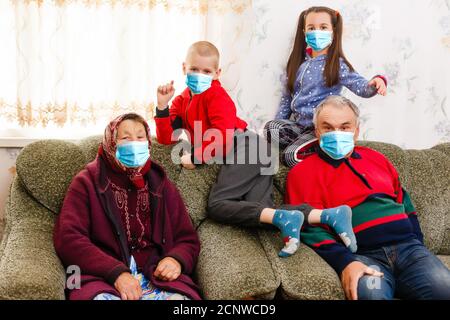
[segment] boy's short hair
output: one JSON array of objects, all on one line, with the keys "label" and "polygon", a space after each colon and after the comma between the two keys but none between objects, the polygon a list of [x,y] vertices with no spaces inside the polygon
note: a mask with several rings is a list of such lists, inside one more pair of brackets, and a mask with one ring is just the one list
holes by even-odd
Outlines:
[{"label": "boy's short hair", "polygon": [[208,41],[199,41],[194,43],[189,47],[186,58],[187,61],[188,59],[192,53],[196,53],[201,56],[215,56],[217,61],[216,64],[216,68],[218,68],[219,64],[220,55],[219,51],[215,45]]}]

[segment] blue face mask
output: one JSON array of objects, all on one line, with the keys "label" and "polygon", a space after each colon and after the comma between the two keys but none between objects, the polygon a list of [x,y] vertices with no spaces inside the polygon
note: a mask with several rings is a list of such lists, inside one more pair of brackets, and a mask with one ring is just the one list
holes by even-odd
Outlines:
[{"label": "blue face mask", "polygon": [[149,158],[148,141],[132,141],[121,144],[117,145],[116,156],[119,162],[121,162],[125,166],[134,168],[142,166],[146,163]]},{"label": "blue face mask", "polygon": [[210,88],[213,78],[212,76],[206,75],[199,73],[188,73],[186,77],[186,84],[194,94],[200,94]]},{"label": "blue face mask", "polygon": [[306,32],[305,39],[306,43],[315,51],[322,51],[332,43],[332,33],[331,31],[319,30],[316,30],[312,31]]},{"label": "blue face mask", "polygon": [[320,136],[320,148],[328,155],[332,158],[336,160],[342,159],[354,149],[354,132],[332,131],[334,132],[329,132],[325,133]]}]

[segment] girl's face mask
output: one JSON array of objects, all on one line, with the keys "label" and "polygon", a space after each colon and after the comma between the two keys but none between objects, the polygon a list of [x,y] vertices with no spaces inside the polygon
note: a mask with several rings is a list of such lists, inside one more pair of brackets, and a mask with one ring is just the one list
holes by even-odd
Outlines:
[{"label": "girl's face mask", "polygon": [[321,51],[331,45],[333,37],[333,33],[332,31],[322,30],[312,30],[314,31],[309,31],[305,33],[305,40],[308,45],[315,51]]}]

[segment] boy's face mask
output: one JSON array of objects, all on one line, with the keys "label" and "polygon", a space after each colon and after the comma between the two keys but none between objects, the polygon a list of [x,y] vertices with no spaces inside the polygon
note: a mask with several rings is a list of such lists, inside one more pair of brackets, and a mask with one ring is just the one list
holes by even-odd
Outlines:
[{"label": "boy's face mask", "polygon": [[320,147],[327,155],[336,160],[342,159],[354,149],[354,132],[332,131],[320,135]]},{"label": "boy's face mask", "polygon": [[134,168],[142,166],[146,163],[150,156],[149,154],[148,141],[132,141],[117,145],[116,156],[119,162],[123,164],[124,166]]},{"label": "boy's face mask", "polygon": [[305,40],[308,45],[315,51],[321,51],[328,47],[332,42],[332,35],[333,35],[332,31],[320,30],[312,30],[314,31],[310,31],[306,32],[305,36]]},{"label": "boy's face mask", "polygon": [[186,78],[186,84],[194,94],[200,94],[202,93],[211,87],[211,85],[213,78],[212,76],[207,75],[199,73],[187,73]]}]

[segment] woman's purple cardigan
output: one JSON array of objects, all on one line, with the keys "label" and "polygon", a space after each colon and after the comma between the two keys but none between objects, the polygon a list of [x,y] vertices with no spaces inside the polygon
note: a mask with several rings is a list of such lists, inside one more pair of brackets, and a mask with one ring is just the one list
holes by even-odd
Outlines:
[{"label": "woman's purple cardigan", "polygon": [[[93,299],[97,294],[106,292],[121,296],[114,287],[114,282],[122,272],[129,272],[130,254],[125,233],[109,182],[106,176],[106,169],[104,161],[100,156],[93,161],[72,180],[55,225],[54,238],[55,249],[64,266],[77,265],[81,271],[81,289],[67,289],[68,299]],[[145,177],[149,184],[151,212],[151,233],[153,249],[142,271],[154,286],[168,291],[181,293],[192,299],[201,299],[198,288],[191,279],[200,250],[200,243],[196,232],[193,227],[180,194],[159,165],[153,162],[149,171]],[[163,281],[154,277],[153,273],[159,261],[168,256],[175,258],[182,266],[182,274],[174,281]]]}]

